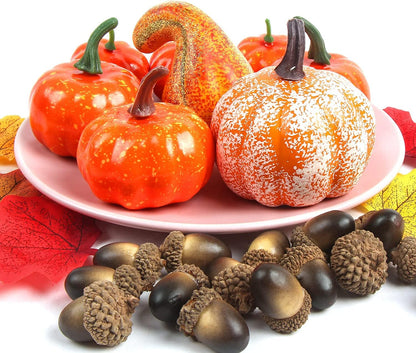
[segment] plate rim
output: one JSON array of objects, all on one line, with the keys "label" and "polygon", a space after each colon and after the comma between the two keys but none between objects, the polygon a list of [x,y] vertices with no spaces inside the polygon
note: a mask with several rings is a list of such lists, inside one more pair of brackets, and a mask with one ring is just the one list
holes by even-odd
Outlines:
[{"label": "plate rim", "polygon": [[[395,134],[398,138],[398,152],[395,164],[379,183],[366,190],[359,196],[341,201],[343,196],[333,199],[326,199],[328,206],[323,208],[313,209],[314,205],[307,207],[310,212],[302,213],[297,213],[293,216],[288,216],[284,218],[280,218],[257,221],[225,223],[186,223],[149,219],[138,217],[126,217],[110,210],[104,210],[89,206],[79,201],[57,192],[44,181],[34,176],[24,160],[19,142],[26,129],[31,129],[29,118],[25,119],[17,132],[15,139],[15,156],[18,167],[29,181],[46,196],[49,197],[58,203],[87,216],[106,222],[133,228],[154,231],[169,231],[177,229],[186,232],[203,232],[229,234],[250,232],[279,227],[284,227],[301,223],[308,219],[325,212],[334,209],[333,203],[336,203],[336,208],[340,210],[347,210],[355,207],[379,192],[389,184],[398,173],[403,163],[405,155],[405,149],[404,140],[399,128],[385,111],[374,106],[373,109],[379,111],[392,124],[392,128],[396,129]],[[340,202],[330,202],[333,200],[341,200]],[[33,131],[29,132],[33,135]]]}]

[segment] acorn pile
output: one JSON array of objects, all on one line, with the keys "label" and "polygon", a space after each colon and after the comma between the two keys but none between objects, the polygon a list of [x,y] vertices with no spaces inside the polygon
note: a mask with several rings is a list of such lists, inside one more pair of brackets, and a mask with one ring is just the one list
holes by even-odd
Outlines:
[{"label": "acorn pile", "polygon": [[184,234],[179,231],[172,231],[159,246],[153,244],[113,243],[99,248],[93,259],[94,265],[77,268],[68,275],[65,282],[65,289],[73,301],[64,308],[59,318],[59,327],[64,335],[77,342],[93,341],[99,345],[114,346],[126,340],[132,330],[131,317],[143,291],[149,291],[148,304],[154,317],[164,322],[173,324],[183,333],[206,345],[216,352],[241,352],[248,345],[250,333],[244,317],[256,311],[261,312],[265,322],[272,330],[281,333],[291,333],[303,326],[312,310],[321,311],[329,308],[335,303],[340,289],[358,296],[366,296],[379,290],[386,280],[389,263],[396,266],[398,276],[404,283],[412,283],[416,278],[416,238],[410,237],[403,238],[404,222],[400,214],[390,209],[369,212],[356,220],[346,212],[334,210],[314,217],[301,226],[296,227],[289,236],[278,230],[269,230],[256,236],[240,261],[232,257],[229,247],[222,241],[210,235],[198,233]]}]

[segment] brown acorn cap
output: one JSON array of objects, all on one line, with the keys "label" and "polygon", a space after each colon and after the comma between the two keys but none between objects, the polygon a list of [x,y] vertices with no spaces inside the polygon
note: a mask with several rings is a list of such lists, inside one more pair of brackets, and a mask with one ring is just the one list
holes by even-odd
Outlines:
[{"label": "brown acorn cap", "polygon": [[83,323],[85,328],[90,334],[93,339],[97,344],[107,346],[114,346],[126,340],[131,332],[132,324],[130,317],[139,301],[136,297],[128,296],[114,283],[110,281],[95,281],[84,289],[84,303],[85,311],[83,319]]},{"label": "brown acorn cap", "polygon": [[203,310],[210,304],[212,300],[217,299],[222,300],[220,294],[211,288],[202,287],[202,288],[194,290],[192,296],[185,305],[181,308],[177,322],[180,331],[184,332],[184,334],[189,336],[193,336],[193,331]]},{"label": "brown acorn cap", "polygon": [[338,284],[347,291],[362,296],[375,293],[385,282],[387,277],[387,255],[382,242],[371,232],[364,230],[356,230],[337,239],[332,249],[330,259],[330,268],[334,271]]},{"label": "brown acorn cap", "polygon": [[391,251],[392,261],[397,267],[397,272],[399,279],[405,283],[409,284],[413,282],[416,278],[416,238],[408,236],[402,239],[399,244]]},{"label": "brown acorn cap", "polygon": [[153,285],[156,281],[161,275],[161,272],[164,266],[164,262],[161,257],[161,253],[158,246],[152,243],[145,243],[141,245],[136,254],[135,261],[135,266],[139,273],[143,281],[143,290],[148,291],[152,289]]},{"label": "brown acorn cap", "polygon": [[261,263],[265,262],[270,263],[278,263],[279,261],[279,257],[270,253],[270,252],[264,249],[255,249],[248,251],[243,255],[242,260],[241,262],[250,266],[255,267]]},{"label": "brown acorn cap", "polygon": [[131,295],[137,298],[139,298],[143,291],[144,282],[138,270],[134,267],[130,265],[121,265],[116,269],[114,273],[113,278],[114,283],[128,295]]},{"label": "brown acorn cap", "polygon": [[197,283],[198,287],[198,288],[205,287],[211,287],[211,284],[207,275],[197,266],[193,264],[182,264],[173,271],[174,272],[184,272],[189,274],[194,277]]},{"label": "brown acorn cap", "polygon": [[243,263],[241,263],[225,269],[224,269],[215,276],[212,281],[212,287],[220,294],[224,301],[225,301],[231,305],[243,315],[249,313],[255,309],[254,299],[251,293],[250,286],[251,275],[253,271],[253,267]]},{"label": "brown acorn cap", "polygon": [[378,211],[373,210],[368,212],[367,212],[362,215],[356,219],[355,220],[355,225],[356,229],[363,229],[365,224],[366,224],[368,220],[373,214],[377,212]]},{"label": "brown acorn cap", "polygon": [[174,271],[178,266],[182,265],[182,255],[185,238],[185,236],[182,232],[178,231],[172,231],[164,240],[160,247],[161,257],[166,261],[165,265],[166,271],[170,272]]},{"label": "brown acorn cap", "polygon": [[293,229],[291,234],[290,239],[292,246],[293,247],[301,245],[312,245],[316,246],[316,245],[306,234],[303,229],[303,226],[298,226]]},{"label": "brown acorn cap", "polygon": [[312,305],[312,301],[310,296],[305,289],[304,291],[305,293],[304,297],[304,301],[302,306],[298,312],[294,315],[288,318],[282,319],[277,319],[270,317],[264,314],[263,317],[268,326],[273,330],[280,333],[291,333],[299,329],[307,320],[311,310]]},{"label": "brown acorn cap", "polygon": [[303,265],[310,261],[317,259],[320,259],[326,262],[325,255],[319,247],[315,245],[309,245],[304,244],[296,246],[287,249],[285,254],[280,258],[279,264],[286,268],[290,272],[294,275],[297,276],[301,269]]}]

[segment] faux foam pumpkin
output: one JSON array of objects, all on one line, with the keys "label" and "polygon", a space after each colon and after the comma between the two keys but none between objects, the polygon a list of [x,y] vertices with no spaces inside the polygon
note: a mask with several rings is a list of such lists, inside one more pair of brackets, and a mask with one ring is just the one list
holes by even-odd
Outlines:
[{"label": "faux foam pumpkin", "polygon": [[222,178],[230,189],[243,198],[253,199],[267,206],[289,205],[295,207],[313,205],[328,197],[336,197],[346,194],[356,185],[366,166],[375,142],[375,117],[371,104],[364,94],[346,79],[337,73],[302,66],[305,49],[304,23],[299,18],[288,21],[288,45],[284,58],[276,68],[268,67],[238,80],[231,89],[224,94],[215,107],[211,125],[217,148],[217,165]]}]

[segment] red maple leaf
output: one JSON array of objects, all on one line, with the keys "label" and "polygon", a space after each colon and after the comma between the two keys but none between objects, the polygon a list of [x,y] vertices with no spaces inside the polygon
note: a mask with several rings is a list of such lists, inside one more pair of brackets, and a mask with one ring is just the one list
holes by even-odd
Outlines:
[{"label": "red maple leaf", "polygon": [[39,273],[56,283],[74,268],[83,265],[87,257],[96,251],[91,248],[101,232],[93,219],[68,209],[43,196],[34,196],[28,197],[13,195],[7,195],[0,203],[0,281],[7,283],[15,282],[34,273]]},{"label": "red maple leaf", "polygon": [[408,157],[416,157],[416,123],[413,121],[409,112],[394,108],[390,107],[383,109],[395,122],[398,126],[403,136],[405,144],[405,155]]}]

